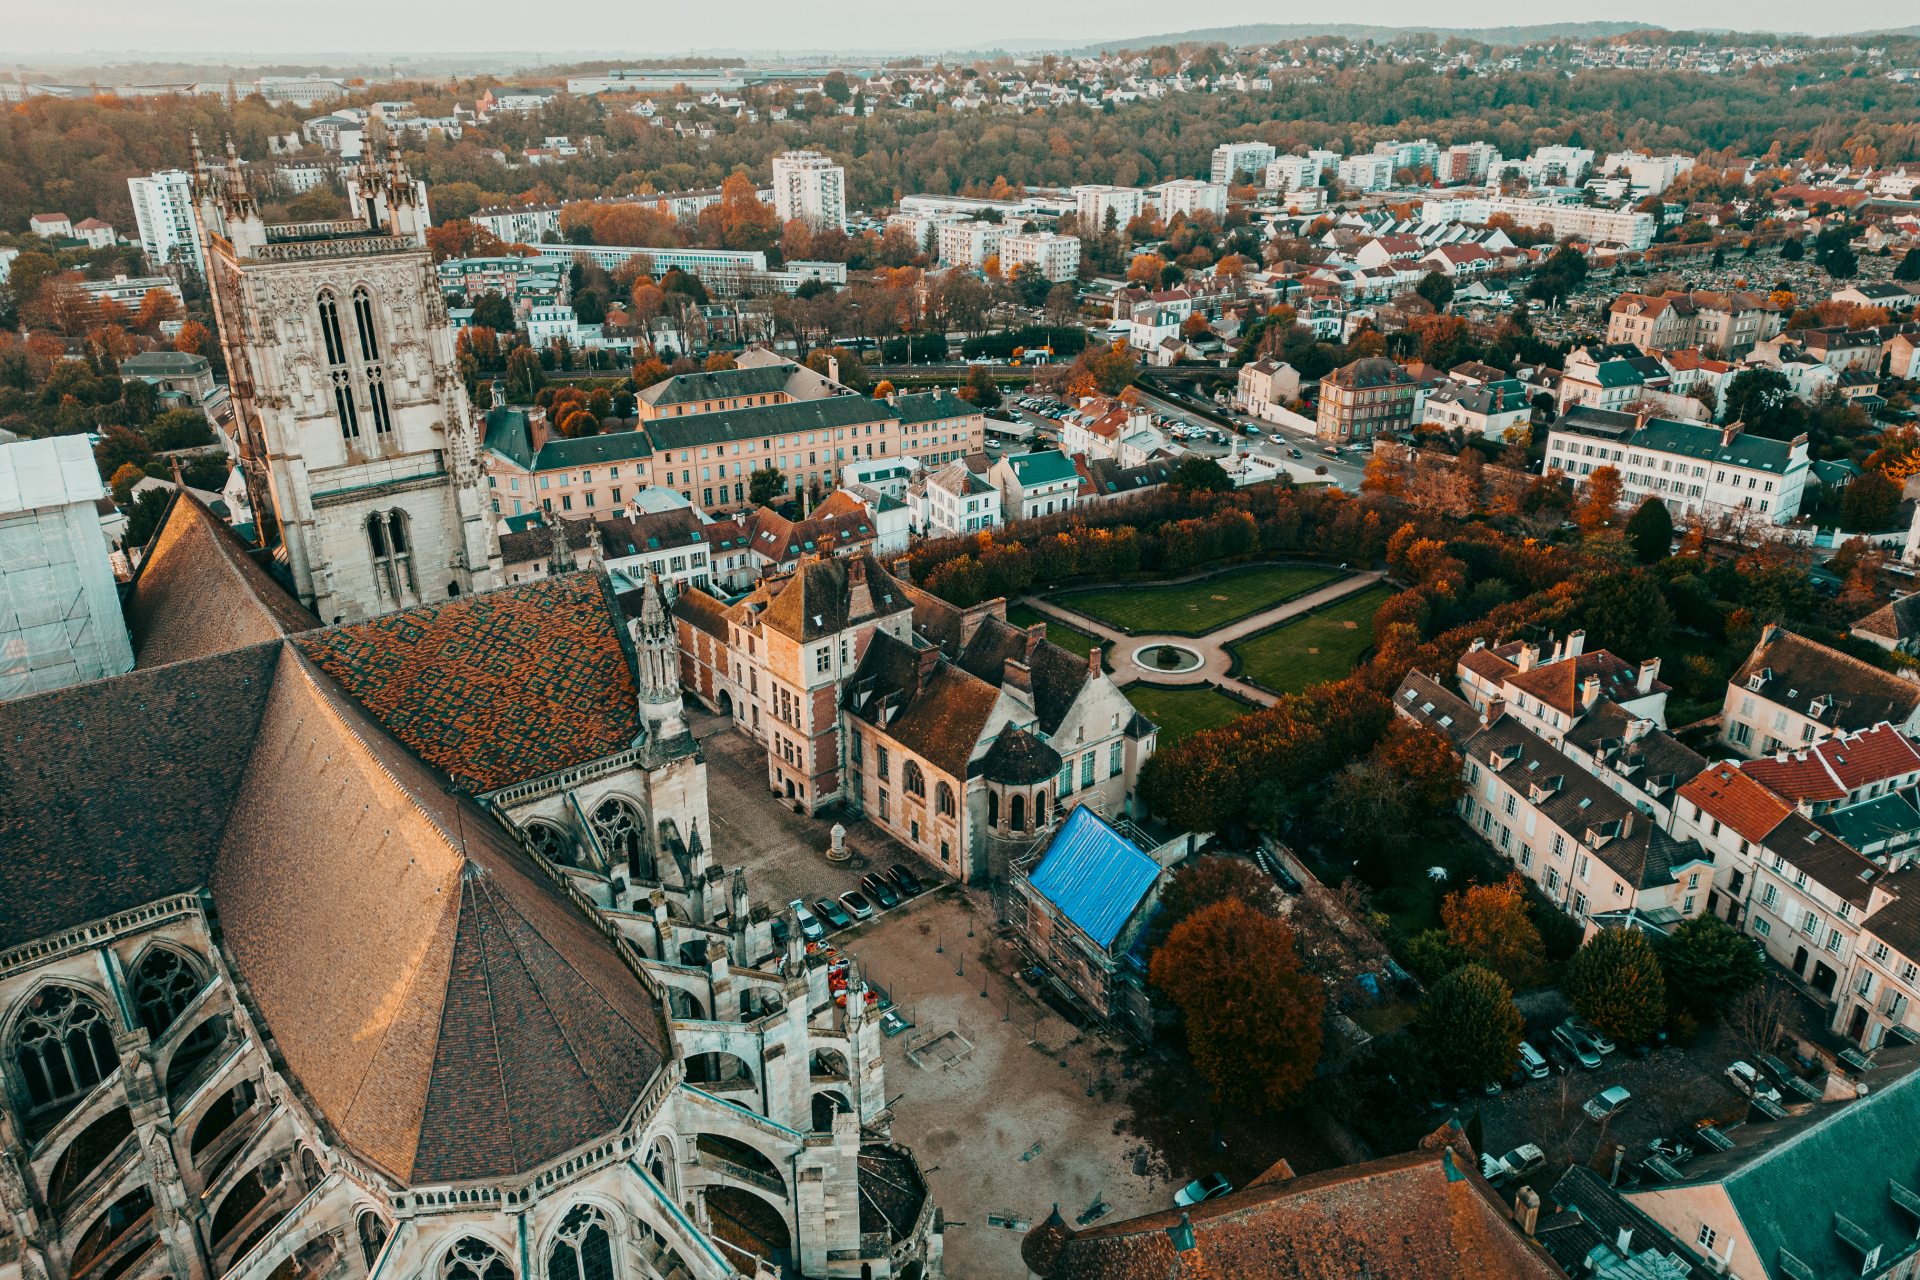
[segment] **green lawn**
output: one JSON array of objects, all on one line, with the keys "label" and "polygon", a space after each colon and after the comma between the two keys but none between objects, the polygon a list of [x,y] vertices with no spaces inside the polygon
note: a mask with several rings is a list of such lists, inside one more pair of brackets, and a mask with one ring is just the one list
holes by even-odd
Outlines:
[{"label": "green lawn", "polygon": [[1096,637],[1041,613],[1025,604],[1009,605],[1006,611],[1006,621],[1013,626],[1025,628],[1035,623],[1046,623],[1048,640],[1078,656],[1085,657],[1100,640]]},{"label": "green lawn", "polygon": [[1293,693],[1319,683],[1344,677],[1373,642],[1372,621],[1375,611],[1393,592],[1388,586],[1374,586],[1327,607],[1231,647],[1240,660],[1240,675],[1278,693]]},{"label": "green lawn", "polygon": [[1253,708],[1208,686],[1170,687],[1135,684],[1126,689],[1127,697],[1139,711],[1160,728],[1160,747],[1170,746],[1195,732],[1220,727],[1250,712]]},{"label": "green lawn", "polygon": [[1061,593],[1056,602],[1137,634],[1202,635],[1222,625],[1316,589],[1345,576],[1341,570],[1317,567],[1258,565],[1235,569],[1209,579],[1170,586],[1143,584]]}]

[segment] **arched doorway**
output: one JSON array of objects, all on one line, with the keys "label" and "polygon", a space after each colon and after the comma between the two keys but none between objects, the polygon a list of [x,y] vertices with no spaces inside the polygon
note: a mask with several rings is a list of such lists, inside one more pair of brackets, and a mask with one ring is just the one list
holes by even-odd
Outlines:
[{"label": "arched doorway", "polygon": [[725,690],[721,690],[717,698],[720,713],[730,718],[734,715],[733,703],[729,693]]}]

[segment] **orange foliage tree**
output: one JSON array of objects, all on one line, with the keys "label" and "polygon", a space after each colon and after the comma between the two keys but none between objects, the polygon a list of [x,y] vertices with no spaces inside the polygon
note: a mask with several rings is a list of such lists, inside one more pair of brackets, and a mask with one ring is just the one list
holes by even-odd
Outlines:
[{"label": "orange foliage tree", "polygon": [[1498,885],[1475,885],[1447,896],[1441,906],[1441,916],[1450,940],[1472,959],[1487,966],[1518,990],[1537,986],[1545,977],[1542,938],[1529,916],[1523,881],[1515,873]]}]

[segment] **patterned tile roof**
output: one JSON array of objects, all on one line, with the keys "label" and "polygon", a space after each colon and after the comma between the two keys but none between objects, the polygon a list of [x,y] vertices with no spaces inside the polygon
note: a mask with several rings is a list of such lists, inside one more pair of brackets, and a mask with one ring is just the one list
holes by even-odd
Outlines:
[{"label": "patterned tile roof", "polygon": [[467,791],[484,791],[542,775],[626,749],[643,734],[634,667],[619,609],[602,574],[581,571],[303,635],[296,640],[301,650],[408,747]]},{"label": "patterned tile roof", "polygon": [[239,537],[189,492],[177,486],[134,581],[125,609],[139,667],[150,667],[225,652],[316,628],[320,622],[252,560]]}]

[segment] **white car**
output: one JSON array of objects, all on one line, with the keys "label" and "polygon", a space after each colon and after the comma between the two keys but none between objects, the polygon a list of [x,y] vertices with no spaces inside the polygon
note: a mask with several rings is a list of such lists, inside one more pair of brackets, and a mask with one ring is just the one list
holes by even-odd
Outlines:
[{"label": "white car", "polygon": [[1764,1099],[1775,1104],[1781,1103],[1781,1093],[1751,1065],[1744,1061],[1736,1061],[1727,1068],[1725,1074],[1728,1079],[1739,1092],[1752,1099]]},{"label": "white car", "polygon": [[1613,1086],[1601,1092],[1584,1105],[1583,1110],[1588,1117],[1596,1122],[1605,1121],[1626,1106],[1631,1100],[1630,1091],[1623,1086]]},{"label": "white car", "polygon": [[1545,1166],[1546,1158],[1541,1148],[1532,1144],[1524,1144],[1501,1156],[1483,1154],[1481,1158],[1482,1175],[1491,1183],[1510,1178],[1525,1178]]}]

